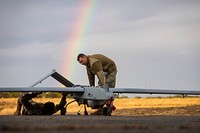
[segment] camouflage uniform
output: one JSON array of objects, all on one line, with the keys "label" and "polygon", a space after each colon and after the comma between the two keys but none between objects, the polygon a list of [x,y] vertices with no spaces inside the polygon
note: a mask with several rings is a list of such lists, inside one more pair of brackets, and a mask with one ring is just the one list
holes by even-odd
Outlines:
[{"label": "camouflage uniform", "polygon": [[[31,94],[26,94],[18,99],[17,108],[16,113],[15,111],[14,115],[21,115],[19,114],[26,115],[44,115],[43,111],[42,110],[44,106],[44,103],[39,103],[32,100],[32,98],[33,98],[37,97],[37,93],[33,93]],[[52,111],[52,115],[53,114],[62,109],[62,107],[64,107],[66,103],[66,96],[63,96],[60,102],[60,103],[55,106],[55,110]],[[22,108],[22,112],[21,114],[21,110]]]},{"label": "camouflage uniform", "polygon": [[97,75],[99,82],[98,81],[99,86],[103,86],[104,85],[104,72],[108,73],[105,75],[106,77],[106,85],[107,83],[109,87],[114,88],[115,86],[117,70],[116,66],[114,62],[114,61],[103,55],[99,54],[94,54],[96,55],[91,55],[87,56],[87,60],[88,60],[86,67],[89,80],[90,86],[95,86],[95,75]]}]

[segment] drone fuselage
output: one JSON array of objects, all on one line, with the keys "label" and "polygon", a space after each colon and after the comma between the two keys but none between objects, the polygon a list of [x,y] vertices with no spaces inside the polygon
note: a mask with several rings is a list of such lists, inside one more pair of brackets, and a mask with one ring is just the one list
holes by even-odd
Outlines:
[{"label": "drone fuselage", "polygon": [[79,99],[80,97],[80,99],[95,100],[106,100],[113,99],[114,97],[113,92],[108,89],[99,87],[83,87],[84,91],[83,93],[73,93],[72,96],[74,99]]},{"label": "drone fuselage", "polygon": [[96,109],[100,107],[103,107],[108,101],[112,99],[113,100],[114,100],[114,96],[113,92],[108,89],[109,88],[93,87],[83,87],[84,91],[83,93],[73,93],[72,96],[74,99],[77,99],[78,104],[88,104],[86,105],[92,108],[92,109]]}]

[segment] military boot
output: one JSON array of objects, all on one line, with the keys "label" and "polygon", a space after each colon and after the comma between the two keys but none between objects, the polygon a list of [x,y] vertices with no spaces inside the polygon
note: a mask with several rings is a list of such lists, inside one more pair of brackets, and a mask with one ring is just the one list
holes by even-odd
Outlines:
[{"label": "military boot", "polygon": [[14,115],[20,115],[21,113],[22,104],[18,101],[21,99],[18,99],[17,106],[17,108],[15,112],[14,111]]}]

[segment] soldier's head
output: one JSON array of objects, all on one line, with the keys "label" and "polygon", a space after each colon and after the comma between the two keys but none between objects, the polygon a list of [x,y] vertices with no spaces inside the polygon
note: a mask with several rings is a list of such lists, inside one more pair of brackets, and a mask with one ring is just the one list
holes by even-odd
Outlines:
[{"label": "soldier's head", "polygon": [[52,102],[46,102],[44,105],[42,111],[44,116],[45,115],[51,115],[55,113],[55,104]]},{"label": "soldier's head", "polygon": [[77,56],[77,60],[80,64],[84,65],[87,65],[87,56],[85,54],[81,53]]}]

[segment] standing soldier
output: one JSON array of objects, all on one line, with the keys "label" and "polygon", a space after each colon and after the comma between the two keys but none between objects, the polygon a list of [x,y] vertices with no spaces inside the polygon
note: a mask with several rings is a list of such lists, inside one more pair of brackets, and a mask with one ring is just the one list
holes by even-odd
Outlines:
[{"label": "standing soldier", "polygon": [[[116,87],[115,86],[116,80],[117,69],[115,64],[114,61],[107,57],[103,55],[99,54],[90,55],[86,55],[82,53],[77,56],[77,61],[81,64],[86,66],[88,76],[89,80],[90,86],[95,86],[95,76],[96,74],[99,80],[98,85],[102,87],[102,86],[107,85],[112,88]],[[104,77],[106,78],[104,81]],[[105,82],[107,83],[104,83]]]}]

